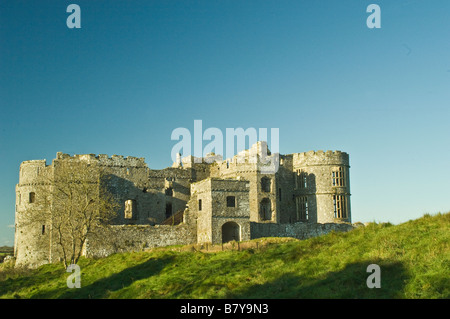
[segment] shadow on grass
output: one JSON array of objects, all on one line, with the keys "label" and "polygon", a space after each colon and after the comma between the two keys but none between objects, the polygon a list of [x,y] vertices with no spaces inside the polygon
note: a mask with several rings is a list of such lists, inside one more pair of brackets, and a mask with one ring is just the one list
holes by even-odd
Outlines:
[{"label": "shadow on grass", "polygon": [[157,274],[168,264],[173,260],[174,256],[167,256],[163,258],[152,258],[135,266],[127,268],[120,272],[104,278],[99,279],[89,285],[83,286],[83,275],[81,278],[81,288],[74,288],[70,289],[66,287],[40,294],[37,298],[82,299],[95,299],[108,298],[109,293],[122,289],[131,285],[135,281],[151,277]]},{"label": "shadow on grass", "polygon": [[389,299],[404,298],[404,286],[408,277],[406,273],[405,269],[401,263],[390,263],[386,261],[373,262],[379,264],[381,271],[381,288],[368,288],[367,283],[367,279],[373,272],[366,272],[368,266],[372,262],[362,263],[355,263],[347,265],[343,270],[330,273],[324,278],[314,278],[304,277],[296,273],[291,273],[285,274],[270,282],[260,285],[255,285],[237,294],[233,294],[228,297],[233,298],[253,298],[258,299],[262,298],[273,299],[360,299]]}]

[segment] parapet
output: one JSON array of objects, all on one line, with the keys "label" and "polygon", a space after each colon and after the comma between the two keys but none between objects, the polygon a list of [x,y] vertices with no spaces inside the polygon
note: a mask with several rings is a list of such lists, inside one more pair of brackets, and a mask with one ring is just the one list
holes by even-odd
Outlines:
[{"label": "parapet", "polygon": [[344,165],[349,166],[349,155],[345,152],[343,152],[338,150],[334,151],[328,150],[325,153],[322,149],[317,151],[311,151],[300,153],[293,153],[293,161],[294,167],[302,166],[315,165]]},{"label": "parapet", "polygon": [[44,160],[31,160],[22,162],[20,166],[19,184],[29,184],[36,183],[38,176],[44,176],[48,171],[50,169],[46,162],[45,158]]},{"label": "parapet", "polygon": [[100,154],[96,156],[95,154],[84,154],[80,155],[78,154],[71,156],[62,152],[58,152],[55,160],[74,160],[92,162],[97,162],[100,166],[119,167],[139,167],[146,168],[148,167],[145,162],[145,158],[139,158],[130,156],[126,157],[122,155],[113,155],[110,157],[105,154]]}]

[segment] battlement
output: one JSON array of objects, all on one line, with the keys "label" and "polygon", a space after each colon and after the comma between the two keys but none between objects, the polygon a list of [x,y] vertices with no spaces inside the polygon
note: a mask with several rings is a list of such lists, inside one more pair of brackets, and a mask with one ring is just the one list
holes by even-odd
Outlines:
[{"label": "battlement", "polygon": [[72,156],[61,152],[57,152],[56,160],[74,160],[90,162],[97,162],[100,166],[121,167],[141,167],[146,168],[148,167],[145,162],[145,158],[139,158],[130,156],[126,157],[122,155],[113,155],[110,157],[105,154],[94,155],[96,154],[76,154]]},{"label": "battlement", "polygon": [[27,167],[44,167],[48,166],[45,159],[43,160],[33,160],[23,161],[20,165],[20,167],[21,169]]},{"label": "battlement", "polygon": [[328,150],[324,152],[322,149],[317,151],[311,151],[300,153],[296,153],[292,154],[293,156],[293,162],[295,167],[300,166],[307,165],[305,166],[312,165],[344,165],[349,166],[349,155],[345,152],[340,151],[338,150],[334,151]]}]

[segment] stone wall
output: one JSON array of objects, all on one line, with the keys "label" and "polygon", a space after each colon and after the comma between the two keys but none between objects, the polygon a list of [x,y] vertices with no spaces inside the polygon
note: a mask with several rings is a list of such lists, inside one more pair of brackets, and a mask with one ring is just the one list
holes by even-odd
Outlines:
[{"label": "stone wall", "polygon": [[[223,238],[223,226],[228,223],[234,223],[239,234],[236,234],[238,240],[246,240],[250,239],[250,235],[249,220],[250,216],[249,203],[249,194],[250,182],[233,179],[226,179],[208,178],[200,182],[195,183],[191,185],[193,204],[188,209],[194,211],[197,217],[197,225],[198,243],[210,243],[217,244],[222,242]],[[228,207],[227,202],[227,197],[233,197],[233,207]],[[201,208],[199,203],[201,199]]]},{"label": "stone wall", "polygon": [[[284,155],[270,154],[266,142],[259,142],[230,159],[224,160],[212,153],[205,158],[179,157],[172,167],[156,170],[148,168],[144,158],[87,154],[70,156],[59,152],[51,165],[47,165],[45,160],[26,161],[21,164],[19,183],[16,187],[16,218],[15,253],[18,263],[40,263],[56,261],[59,257],[58,249],[52,246],[50,220],[32,224],[26,222],[30,212],[40,212],[42,193],[48,193],[45,187],[51,187],[51,179],[58,177],[58,166],[64,162],[84,162],[103,169],[108,178],[103,182],[119,203],[118,216],[111,227],[104,229],[101,236],[89,238],[85,253],[89,256],[104,256],[115,252],[140,250],[153,247],[202,243],[219,243],[234,236],[242,241],[262,237],[292,237],[302,239],[327,233],[332,230],[345,231],[352,228],[350,224],[340,222],[351,222],[349,154],[338,151],[314,151]],[[184,223],[177,226],[158,225],[170,215],[184,210]],[[277,161],[278,172],[267,172],[260,160],[264,154]],[[335,218],[335,200],[345,198],[347,218]],[[343,185],[333,185],[332,173],[341,170],[344,177]],[[235,196],[236,207],[227,207],[228,196]],[[30,193],[35,195],[35,202],[30,202]],[[308,217],[303,213],[306,200]],[[44,177],[50,180],[50,184],[41,182]],[[299,173],[306,178],[303,186]],[[199,200],[203,202],[199,211]]]},{"label": "stone wall", "polygon": [[180,224],[175,226],[159,225],[154,226],[146,225],[114,225],[103,228],[89,237],[86,243],[85,254],[86,257],[105,257],[114,253],[118,253],[136,251],[141,251],[147,248],[163,247],[173,245],[197,244],[196,228],[185,224]]},{"label": "stone wall", "polygon": [[251,239],[266,237],[290,237],[300,239],[304,239],[324,235],[329,233],[332,231],[341,232],[350,231],[355,227],[347,223],[330,223],[318,224],[298,222],[291,224],[274,224],[254,223],[250,223],[251,235]]},{"label": "stone wall", "polygon": [[[305,188],[296,187],[296,196],[307,196],[308,202],[312,203],[310,211],[311,215],[309,219],[313,222],[322,223],[331,223],[343,221],[351,222],[350,196],[349,161],[349,157],[347,153],[339,151],[308,151],[310,152],[292,154],[293,166],[293,171],[297,172],[301,171],[305,174],[307,181]],[[343,195],[347,204],[347,218],[336,218],[333,213],[335,212],[333,197],[335,195]],[[343,185],[332,185],[332,172],[341,169],[344,177],[344,181]]]}]

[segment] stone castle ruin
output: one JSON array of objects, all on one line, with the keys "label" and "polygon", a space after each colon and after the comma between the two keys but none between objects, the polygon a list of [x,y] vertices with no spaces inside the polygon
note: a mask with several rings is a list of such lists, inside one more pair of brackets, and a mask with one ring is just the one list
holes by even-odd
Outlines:
[{"label": "stone castle ruin", "polygon": [[[183,158],[179,156],[173,166],[160,170],[150,169],[143,158],[86,154],[72,156],[60,152],[49,166],[45,160],[24,161],[20,167],[20,178],[16,188],[16,217],[15,248],[16,265],[37,265],[59,261],[60,253],[54,242],[51,221],[41,225],[29,224],[23,221],[26,212],[38,204],[42,189],[38,187],[40,176],[49,176],[54,179],[58,174],[58,166],[64,162],[85,162],[106,169],[111,177],[108,181],[108,189],[119,204],[118,213],[112,224],[102,229],[101,235],[88,237],[83,248],[83,255],[87,257],[103,257],[117,252],[136,251],[156,247],[191,244],[217,244],[266,237],[291,237],[302,239],[320,235],[333,231],[346,231],[352,229],[351,220],[349,161],[349,154],[338,151],[313,151],[283,155],[278,154],[279,166],[276,172],[269,173],[262,169],[259,154],[270,154],[266,142],[258,142],[250,148],[227,160],[222,160],[220,156],[209,154],[201,159],[188,156]],[[52,209],[52,202],[46,209]]]}]

